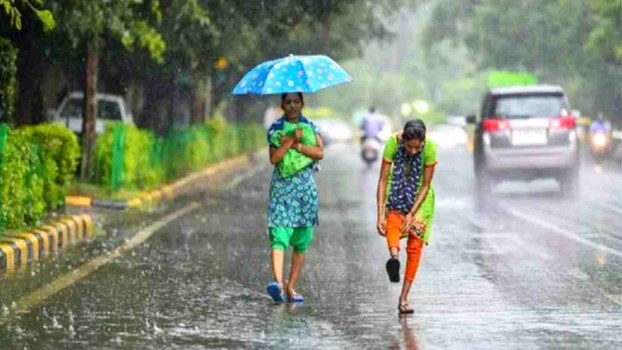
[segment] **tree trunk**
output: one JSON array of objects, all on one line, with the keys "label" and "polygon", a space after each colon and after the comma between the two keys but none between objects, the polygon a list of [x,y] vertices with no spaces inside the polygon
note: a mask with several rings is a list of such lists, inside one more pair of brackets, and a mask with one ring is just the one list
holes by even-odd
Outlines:
[{"label": "tree trunk", "polygon": [[97,103],[96,99],[98,67],[99,61],[99,47],[96,43],[92,43],[87,46],[86,88],[85,103],[82,131],[82,151],[81,178],[86,179],[90,177],[91,168],[93,169],[91,157],[94,153],[96,137],[96,127]]},{"label": "tree trunk", "polygon": [[205,107],[207,98],[206,97],[207,90],[206,86],[205,77],[196,71],[193,75],[195,82],[193,85],[192,94],[191,119],[191,125],[203,123],[205,120]]},{"label": "tree trunk", "polygon": [[212,80],[211,76],[208,76],[206,82],[206,86],[204,111],[206,118],[207,119],[208,119],[213,116],[212,115],[213,111],[212,90],[213,90]]},{"label": "tree trunk", "polygon": [[33,36],[32,31],[22,34],[16,37],[19,51],[17,76],[18,86],[15,115],[17,124],[22,125],[33,124],[45,121],[43,107],[43,102],[41,88],[45,71],[47,67],[47,63],[44,56],[40,39],[36,38],[28,37],[28,35]]}]

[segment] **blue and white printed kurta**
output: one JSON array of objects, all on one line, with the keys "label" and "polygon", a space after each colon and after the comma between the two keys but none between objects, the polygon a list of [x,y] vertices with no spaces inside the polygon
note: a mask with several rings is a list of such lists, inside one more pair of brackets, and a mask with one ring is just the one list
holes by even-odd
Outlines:
[{"label": "blue and white printed kurta", "polygon": [[[270,192],[267,221],[269,227],[283,227],[287,228],[306,227],[311,227],[318,224],[318,194],[314,176],[315,171],[313,164],[298,173],[287,178],[282,178],[277,167],[275,166],[272,177]],[[287,122],[284,116],[271,125],[268,131],[267,136],[270,147],[277,147],[269,142],[273,133],[284,128]],[[319,130],[313,122],[300,115],[299,123],[306,123],[313,129],[316,134],[319,134]]]}]

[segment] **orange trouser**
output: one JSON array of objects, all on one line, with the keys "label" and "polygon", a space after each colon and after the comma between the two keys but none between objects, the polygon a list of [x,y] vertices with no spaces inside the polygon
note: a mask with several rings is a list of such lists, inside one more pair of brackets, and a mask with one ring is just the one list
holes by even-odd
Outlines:
[{"label": "orange trouser", "polygon": [[[405,272],[404,279],[411,282],[414,280],[419,264],[423,248],[423,241],[415,235],[409,235],[406,248],[407,256],[406,270]],[[386,224],[386,237],[389,249],[394,248],[400,249],[400,240],[404,223],[404,216],[396,211],[390,211],[388,214]]]}]

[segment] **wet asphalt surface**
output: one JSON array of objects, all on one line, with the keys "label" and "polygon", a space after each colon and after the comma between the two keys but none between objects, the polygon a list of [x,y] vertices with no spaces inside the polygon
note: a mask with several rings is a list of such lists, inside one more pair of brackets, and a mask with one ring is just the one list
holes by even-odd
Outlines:
[{"label": "wet asphalt surface", "polygon": [[[301,305],[272,303],[264,289],[270,280],[269,247],[265,224],[265,212],[271,171],[266,161],[253,168],[224,176],[210,187],[149,214],[106,214],[110,219],[97,241],[73,248],[59,256],[0,279],[0,349],[165,349],[246,348],[302,349],[307,348],[352,349],[618,349],[622,347],[622,177],[618,168],[607,168],[597,175],[589,165],[582,170],[580,195],[573,199],[558,195],[555,181],[501,184],[484,207],[475,195],[470,154],[461,149],[441,150],[434,183],[437,196],[436,216],[430,244],[426,249],[410,298],[416,314],[400,318],[397,313],[397,301],[401,284],[390,284],[383,267],[387,257],[384,239],[375,232],[375,192],[378,168],[366,169],[352,146],[338,145],[329,148],[317,180],[320,192],[320,223],[297,289],[307,300]],[[19,315],[10,314],[19,297],[53,280],[56,276],[112,249],[149,224],[192,201],[200,208],[166,225],[143,244]]]}]

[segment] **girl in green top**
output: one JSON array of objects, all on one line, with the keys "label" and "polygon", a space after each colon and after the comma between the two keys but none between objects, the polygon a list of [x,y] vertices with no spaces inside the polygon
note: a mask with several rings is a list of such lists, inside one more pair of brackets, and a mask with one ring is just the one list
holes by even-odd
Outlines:
[{"label": "girl in green top", "polygon": [[403,284],[398,307],[400,313],[410,313],[415,312],[408,305],[407,300],[408,294],[418,268],[423,245],[428,243],[430,232],[430,227],[434,213],[434,191],[431,185],[436,163],[436,146],[432,141],[426,140],[426,127],[421,119],[407,122],[403,131],[392,136],[387,142],[383,155],[383,161],[377,189],[377,210],[378,216],[377,227],[378,233],[386,238],[391,258],[387,261],[386,268],[391,282],[399,282],[400,263],[398,257],[401,238],[408,238],[406,250],[407,254],[407,261]]}]

